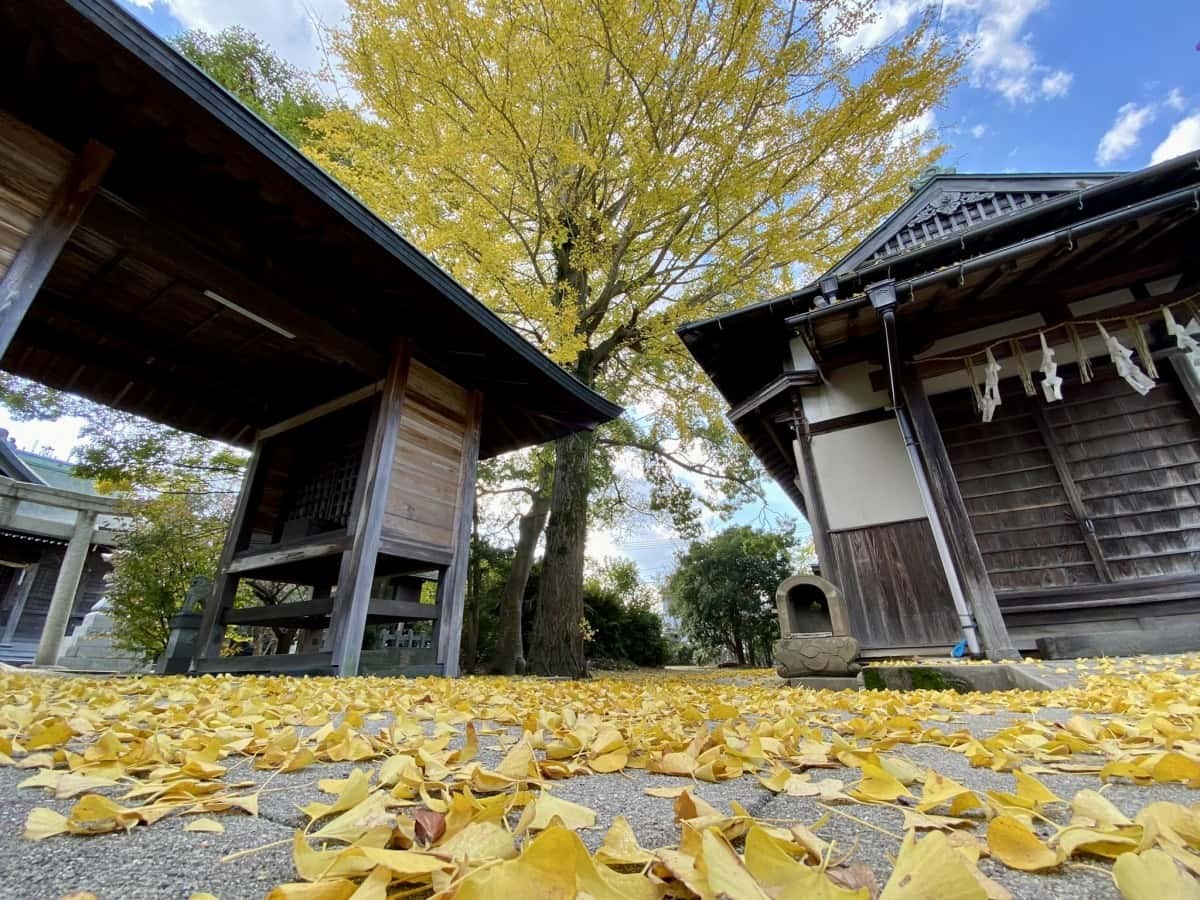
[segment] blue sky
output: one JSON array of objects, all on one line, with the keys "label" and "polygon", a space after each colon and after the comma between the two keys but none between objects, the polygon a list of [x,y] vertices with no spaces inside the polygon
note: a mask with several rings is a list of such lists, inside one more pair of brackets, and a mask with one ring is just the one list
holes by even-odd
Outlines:
[{"label": "blue sky", "polygon": [[[947,105],[912,123],[950,146],[942,163],[966,172],[1127,170],[1200,147],[1200,1],[1186,0],[940,0],[940,25],[953,39],[970,42],[972,48],[963,83],[952,92]],[[212,31],[237,23],[257,33],[294,64],[313,71],[323,63],[315,22],[334,25],[344,13],[344,0],[120,0],[164,37],[194,26]],[[647,526],[597,534],[588,551],[598,556],[620,553],[635,559],[651,577],[669,571],[673,551],[682,545],[663,529]],[[928,0],[880,0],[878,19],[851,40],[856,43],[881,41],[913,21],[929,6]],[[0,424],[11,428],[23,446],[53,447],[61,456],[73,446],[74,425],[11,424],[0,414]],[[768,515],[796,517],[796,511],[777,486],[770,485]],[[739,513],[738,521],[758,521],[764,510],[757,506]]]}]

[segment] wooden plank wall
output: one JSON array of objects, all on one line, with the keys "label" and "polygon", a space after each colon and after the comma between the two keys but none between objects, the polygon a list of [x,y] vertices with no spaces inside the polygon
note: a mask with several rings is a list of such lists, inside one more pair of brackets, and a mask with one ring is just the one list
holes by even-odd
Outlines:
[{"label": "wooden plank wall", "polygon": [[1116,582],[1158,576],[1200,573],[1200,423],[1168,366],[1161,366],[1159,385],[1143,398],[1114,376],[1089,384],[1076,404],[1046,411],[1057,438],[1063,446],[1105,558]]},{"label": "wooden plank wall", "polygon": [[410,373],[383,525],[383,538],[409,539],[449,549],[454,547],[454,526],[458,505],[460,468],[468,422],[468,391],[415,360]]},{"label": "wooden plank wall", "polygon": [[955,644],[961,637],[951,595],[947,586],[928,520],[918,519],[830,533],[830,541],[853,634],[864,648],[911,647]]},{"label": "wooden plank wall", "polygon": [[[1073,592],[1102,606],[1105,584],[1121,585],[1144,579],[1200,575],[1200,421],[1170,366],[1160,364],[1158,384],[1143,398],[1118,377],[1111,365],[1096,366],[1094,381],[1081,385],[1072,366],[1065,374],[1065,401],[1049,404],[1025,396],[1017,378],[1001,382],[1002,404],[991,424],[981,424],[965,389],[935,398],[939,419],[961,489],[995,589],[1027,600],[1031,592],[1044,591],[1057,602],[1068,602]],[[1047,427],[1039,432],[1032,404],[1039,404]],[[1062,465],[1056,469],[1051,452],[1058,454]],[[1100,552],[1089,552],[1088,541]]]},{"label": "wooden plank wall", "polygon": [[966,388],[931,398],[958,484],[992,583],[997,592],[1098,583],[1099,575],[1086,547],[1083,531],[1073,515],[1068,497],[1026,401],[1019,379],[1006,379],[1000,385],[1002,402],[990,423],[982,423]]},{"label": "wooden plank wall", "polygon": [[51,199],[66,175],[73,157],[68,151],[10,116],[0,113],[0,277],[6,272],[11,261],[34,225],[45,214]]}]

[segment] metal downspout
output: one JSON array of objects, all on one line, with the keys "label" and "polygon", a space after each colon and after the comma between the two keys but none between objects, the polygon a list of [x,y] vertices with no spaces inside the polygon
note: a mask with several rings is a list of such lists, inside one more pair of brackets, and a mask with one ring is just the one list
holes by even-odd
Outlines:
[{"label": "metal downspout", "polygon": [[971,656],[979,656],[981,652],[975,621],[964,596],[945,535],[944,527],[929,490],[927,476],[907,410],[897,389],[896,367],[898,355],[894,303],[881,309],[885,338],[890,396],[899,428],[914,474],[922,504],[928,517],[935,545],[959,620],[959,624]]}]

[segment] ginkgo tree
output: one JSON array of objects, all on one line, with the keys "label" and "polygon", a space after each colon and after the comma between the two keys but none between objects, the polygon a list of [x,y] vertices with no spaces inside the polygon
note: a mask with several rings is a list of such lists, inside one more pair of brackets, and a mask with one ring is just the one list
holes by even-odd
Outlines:
[{"label": "ginkgo tree", "polygon": [[762,298],[825,264],[893,207],[913,175],[938,155],[909,125],[941,102],[962,67],[963,49],[945,39],[929,16],[885,44],[864,47],[855,39],[876,11],[863,0],[413,0],[348,0],[348,16],[331,37],[343,74],[361,101],[360,109],[337,109],[310,123],[317,136],[306,150],[585,384],[633,407],[635,426],[557,441],[539,614],[530,655],[535,672],[582,673],[581,600],[591,457],[611,439],[651,459],[691,452],[720,468],[734,444],[714,396],[704,389],[672,332],[680,324]]},{"label": "ginkgo tree", "polygon": [[348,0],[348,17],[332,34],[332,45],[361,108],[334,110],[310,124],[317,136],[306,150],[579,379],[634,408],[634,424],[561,439],[556,446],[544,570],[530,662],[535,672],[569,674],[583,672],[581,589],[588,516],[590,463],[595,452],[631,445],[653,468],[665,453],[694,462],[701,480],[745,459],[673,333],[677,326],[783,290],[801,272],[818,270],[893,207],[914,174],[937,156],[910,124],[941,102],[960,71],[963,53],[926,18],[882,46],[863,48],[855,38],[875,12],[864,0],[411,0]]}]

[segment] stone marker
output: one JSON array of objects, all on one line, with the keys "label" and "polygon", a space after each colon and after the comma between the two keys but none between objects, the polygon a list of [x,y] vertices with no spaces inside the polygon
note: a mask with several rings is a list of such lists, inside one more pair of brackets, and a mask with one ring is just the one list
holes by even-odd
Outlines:
[{"label": "stone marker", "polygon": [[[855,675],[860,669],[858,662],[859,644],[848,632],[848,620],[840,592],[830,581],[815,575],[799,575],[786,580],[780,585],[776,595],[781,637],[772,647],[778,674],[785,678],[809,678],[813,676],[844,679]],[[844,689],[848,684],[828,684],[831,689]]]},{"label": "stone marker", "polygon": [[169,625],[171,630],[166,650],[156,663],[155,670],[158,674],[176,674],[185,673],[189,671],[202,616],[201,611],[212,589],[212,580],[206,576],[197,576],[193,578],[180,612],[171,618]]}]

